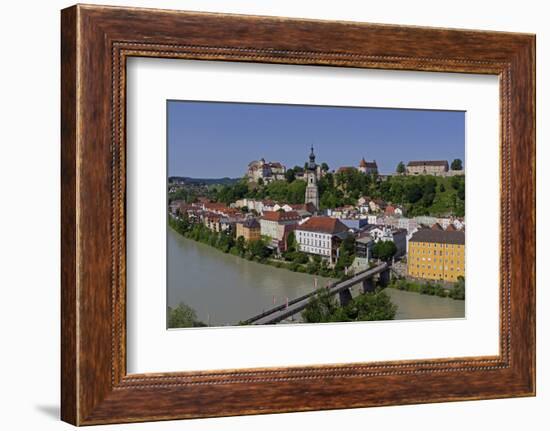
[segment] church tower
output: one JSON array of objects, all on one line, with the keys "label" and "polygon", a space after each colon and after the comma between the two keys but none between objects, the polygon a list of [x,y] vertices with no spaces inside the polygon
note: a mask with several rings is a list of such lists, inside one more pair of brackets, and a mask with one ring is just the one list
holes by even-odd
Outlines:
[{"label": "church tower", "polygon": [[315,156],[313,147],[312,146],[307,167],[305,175],[307,183],[305,194],[305,203],[312,203],[318,211],[319,208],[319,198],[317,182],[317,166],[315,162]]}]

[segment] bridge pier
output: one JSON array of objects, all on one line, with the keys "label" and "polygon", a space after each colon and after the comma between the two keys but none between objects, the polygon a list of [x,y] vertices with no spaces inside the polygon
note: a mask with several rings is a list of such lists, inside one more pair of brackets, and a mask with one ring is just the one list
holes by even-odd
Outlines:
[{"label": "bridge pier", "polygon": [[384,287],[388,285],[390,281],[390,272],[389,268],[379,273],[379,282],[382,287]]},{"label": "bridge pier", "polygon": [[375,290],[375,286],[374,279],[372,276],[371,278],[364,279],[362,283],[363,291],[365,293],[369,293],[374,291]]},{"label": "bridge pier", "polygon": [[352,295],[351,292],[349,288],[347,288],[339,291],[339,298],[340,304],[341,306],[345,306],[350,303],[352,299]]}]

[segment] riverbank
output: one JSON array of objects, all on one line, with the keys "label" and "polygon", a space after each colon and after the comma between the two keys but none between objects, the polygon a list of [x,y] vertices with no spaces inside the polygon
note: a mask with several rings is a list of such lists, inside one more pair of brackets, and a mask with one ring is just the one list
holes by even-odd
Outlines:
[{"label": "riverbank", "polygon": [[319,256],[310,257],[305,253],[295,250],[294,245],[285,254],[283,259],[274,258],[271,251],[267,245],[267,240],[263,239],[247,242],[241,237],[235,239],[229,233],[212,231],[201,224],[195,223],[169,216],[169,226],[176,232],[184,237],[212,247],[220,251],[251,261],[294,272],[301,273],[342,280],[346,278],[345,269],[354,261],[350,251],[343,250],[341,258],[333,268],[329,267],[326,261]]},{"label": "riverbank", "polygon": [[167,229],[167,306],[177,307],[181,301],[196,310],[198,320],[210,326],[234,325],[272,307],[284,304],[289,300],[299,297],[334,281],[332,279],[294,272],[265,265],[222,252],[210,246],[184,237],[172,229]]},{"label": "riverbank", "polygon": [[436,282],[426,281],[428,282],[419,282],[402,278],[392,280],[389,286],[397,290],[418,293],[418,294],[434,296],[445,298],[450,298],[454,300],[465,300],[465,279],[459,276],[459,280],[453,284],[450,288],[444,286]]}]

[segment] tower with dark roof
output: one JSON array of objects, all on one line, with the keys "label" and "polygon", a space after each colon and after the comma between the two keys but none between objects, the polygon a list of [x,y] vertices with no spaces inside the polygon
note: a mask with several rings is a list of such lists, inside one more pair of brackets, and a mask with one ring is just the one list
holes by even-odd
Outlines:
[{"label": "tower with dark roof", "polygon": [[319,209],[319,196],[317,182],[317,165],[315,161],[315,156],[313,147],[312,145],[311,150],[309,157],[309,162],[307,165],[307,169],[305,173],[305,177],[307,184],[305,194],[305,204],[310,203],[314,205],[316,210]]}]

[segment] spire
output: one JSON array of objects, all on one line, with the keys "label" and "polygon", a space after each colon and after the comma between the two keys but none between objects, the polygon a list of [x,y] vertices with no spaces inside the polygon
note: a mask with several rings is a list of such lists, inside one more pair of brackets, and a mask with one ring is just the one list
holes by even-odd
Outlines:
[{"label": "spire", "polygon": [[311,170],[315,170],[316,168],[315,158],[314,149],[312,145],[311,147],[311,151],[309,157],[309,161],[308,168]]}]

